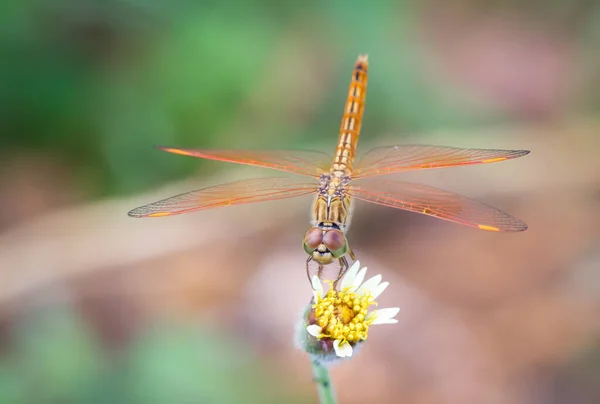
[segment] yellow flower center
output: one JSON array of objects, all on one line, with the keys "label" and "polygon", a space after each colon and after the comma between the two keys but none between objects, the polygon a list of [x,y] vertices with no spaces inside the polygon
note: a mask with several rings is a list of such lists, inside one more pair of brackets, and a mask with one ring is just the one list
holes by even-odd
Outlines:
[{"label": "yellow flower center", "polygon": [[316,324],[322,328],[322,337],[326,337],[351,342],[356,342],[367,339],[369,326],[374,319],[366,320],[368,307],[376,304],[371,294],[367,293],[362,296],[359,296],[348,288],[342,291],[336,291],[330,283],[330,288],[327,294],[316,302],[313,306],[316,318]]}]

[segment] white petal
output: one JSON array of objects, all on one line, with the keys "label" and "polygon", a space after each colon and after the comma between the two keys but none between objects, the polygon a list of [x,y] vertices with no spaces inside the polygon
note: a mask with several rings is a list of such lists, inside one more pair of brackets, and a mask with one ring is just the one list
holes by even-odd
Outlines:
[{"label": "white petal", "polygon": [[307,332],[311,335],[315,337],[319,337],[321,335],[322,329],[321,327],[315,324],[314,324],[306,327]]},{"label": "white petal", "polygon": [[387,319],[377,318],[370,324],[373,325],[394,324],[398,323],[398,320],[394,319]]},{"label": "white petal", "polygon": [[369,313],[366,318],[367,321],[376,318],[370,325],[387,324],[392,324],[397,323],[397,320],[393,318],[397,315],[400,310],[399,308],[386,308],[384,309],[380,309]]},{"label": "white petal", "polygon": [[335,340],[333,344],[333,346],[337,356],[342,357],[351,357],[353,352],[352,346],[347,342],[344,342],[340,344],[341,340]]},{"label": "white petal", "polygon": [[315,299],[315,303],[319,301],[323,295],[323,287],[321,282],[318,276],[314,275],[311,280],[314,295]]},{"label": "white petal", "polygon": [[378,286],[382,279],[382,275],[377,275],[365,281],[356,291],[356,294],[360,296],[364,295],[365,293],[370,292]]},{"label": "white petal", "polygon": [[389,282],[382,282],[376,287],[371,292],[374,299],[375,299],[386,289],[389,284]]},{"label": "white petal", "polygon": [[361,269],[354,279],[351,286],[351,290],[353,291],[357,289],[361,284],[363,281],[367,271],[367,267]]},{"label": "white petal", "polygon": [[353,285],[354,280],[358,273],[360,268],[360,263],[357,259],[354,263],[348,270],[344,276],[342,280],[341,286],[341,290],[343,290]]}]

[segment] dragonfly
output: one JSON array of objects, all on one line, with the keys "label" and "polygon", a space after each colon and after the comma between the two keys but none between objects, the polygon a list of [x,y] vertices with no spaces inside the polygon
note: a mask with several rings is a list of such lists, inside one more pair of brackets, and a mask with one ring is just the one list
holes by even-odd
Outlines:
[{"label": "dragonfly", "polygon": [[207,209],[310,195],[315,195],[311,211],[312,221],[302,240],[303,247],[308,256],[306,263],[306,272],[309,279],[311,262],[317,262],[317,275],[321,279],[325,266],[338,262],[340,268],[334,284],[341,279],[349,267],[347,255],[354,261],[356,257],[345,236],[350,222],[352,200],[355,199],[425,215],[490,232],[519,232],[528,229],[524,222],[490,205],[447,191],[423,184],[384,178],[388,174],[420,170],[500,162],[528,155],[528,150],[481,149],[426,145],[398,145],[374,148],[367,152],[354,165],[365,105],[369,66],[368,55],[359,55],[353,69],[336,148],[332,156],[324,152],[305,150],[227,150],[174,148],[157,146],[161,150],[180,155],[267,168],[292,173],[299,176],[257,178],[241,180],[188,192],[130,210],[129,216],[138,218],[171,216]]}]

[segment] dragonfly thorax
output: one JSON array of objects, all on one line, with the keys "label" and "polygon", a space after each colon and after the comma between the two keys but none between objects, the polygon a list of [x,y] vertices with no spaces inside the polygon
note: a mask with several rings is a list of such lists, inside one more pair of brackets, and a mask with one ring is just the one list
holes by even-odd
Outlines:
[{"label": "dragonfly thorax", "polygon": [[313,226],[317,226],[320,223],[332,223],[338,226],[339,229],[345,230],[349,218],[350,204],[350,198],[346,191],[350,180],[350,176],[335,176],[324,174],[319,178],[319,185],[317,195],[313,207]]}]

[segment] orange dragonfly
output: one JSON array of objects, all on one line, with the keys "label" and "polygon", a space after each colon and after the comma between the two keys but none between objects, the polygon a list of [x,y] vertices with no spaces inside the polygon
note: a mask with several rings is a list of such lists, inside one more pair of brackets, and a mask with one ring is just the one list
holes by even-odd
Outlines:
[{"label": "orange dragonfly", "polygon": [[324,266],[336,261],[341,264],[336,283],[349,267],[346,255],[355,261],[355,256],[350,248],[345,235],[349,223],[351,198],[427,215],[483,230],[511,232],[527,230],[525,223],[489,205],[446,191],[422,184],[394,180],[373,178],[387,174],[417,170],[498,162],[523,156],[530,152],[525,150],[466,149],[440,146],[408,145],[375,148],[366,153],[354,168],[355,155],[365,103],[368,74],[368,57],[360,54],[354,67],[340,130],[339,139],[333,158],[320,151],[222,150],[188,149],[163,147],[158,148],[171,153],[207,159],[270,168],[304,176],[286,179],[281,177],[248,179],[192,191],[133,209],[128,214],[133,217],[161,217],[232,205],[281,199],[311,194],[317,194],[312,209],[312,227],[304,234],[303,247],[309,256],[306,262],[306,269],[310,281],[309,263],[314,260],[318,265],[318,276],[321,277]]}]

